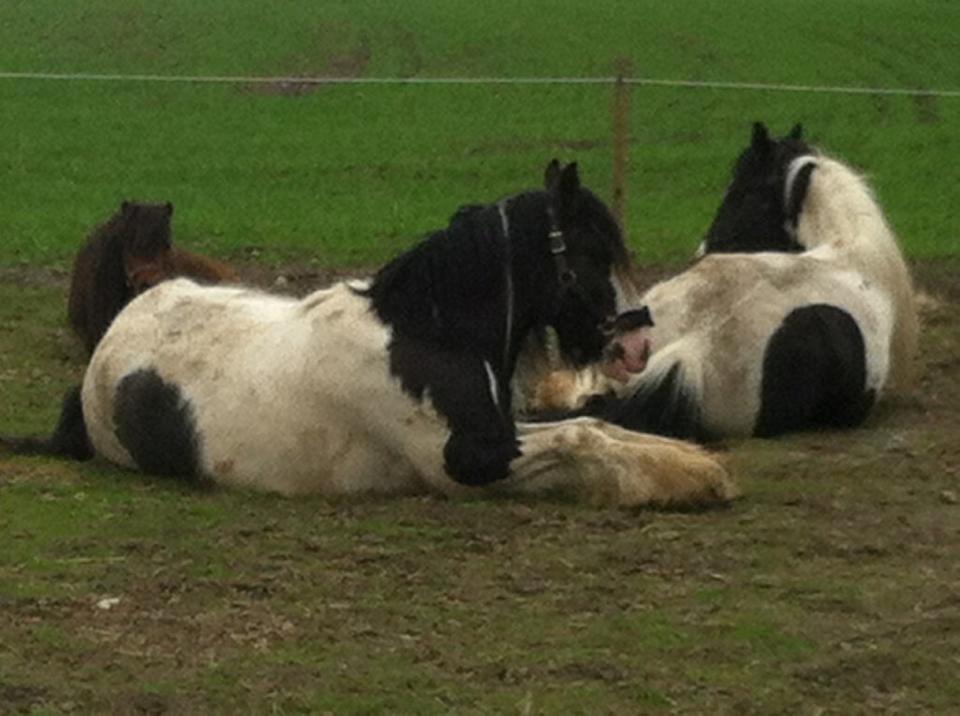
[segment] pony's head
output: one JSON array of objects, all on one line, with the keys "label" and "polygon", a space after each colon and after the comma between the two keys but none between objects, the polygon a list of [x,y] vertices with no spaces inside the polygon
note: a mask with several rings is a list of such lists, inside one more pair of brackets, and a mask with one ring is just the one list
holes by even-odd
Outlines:
[{"label": "pony's head", "polygon": [[[777,139],[771,138],[765,125],[758,122],[754,125],[750,145],[742,151],[734,165],[730,184],[701,245],[700,253],[721,253],[770,251],[796,252],[806,249],[796,238],[796,224],[815,164],[816,151],[803,141],[801,124],[797,124],[787,136]],[[809,157],[808,162],[799,159]]]},{"label": "pony's head", "polygon": [[120,209],[118,223],[120,246],[127,285],[134,294],[138,294],[162,281],[169,276],[168,258],[172,247],[171,232],[172,203],[145,203],[124,201]]},{"label": "pony's head", "polygon": [[544,180],[546,193],[546,236],[540,236],[539,250],[546,259],[549,286],[541,293],[551,304],[544,312],[546,323],[555,329],[561,354],[570,364],[581,365],[599,360],[606,354],[632,371],[641,370],[646,358],[647,344],[640,345],[638,356],[625,335],[650,324],[647,312],[634,312],[618,317],[618,299],[621,289],[621,279],[628,271],[629,260],[620,228],[606,205],[581,184],[576,162],[563,167],[554,159],[546,167]]},{"label": "pony's head", "polygon": [[365,294],[372,298],[375,312],[397,332],[425,343],[482,356],[508,381],[520,348],[529,332],[552,326],[556,330],[560,352],[568,362],[577,366],[600,360],[610,350],[615,364],[634,372],[640,369],[645,346],[636,341],[638,315],[618,321],[618,273],[628,271],[628,256],[619,227],[607,207],[581,184],[576,163],[561,166],[555,159],[546,167],[543,189],[519,193],[490,204],[464,206],[453,215],[446,229],[432,233],[425,240],[380,269]]}]

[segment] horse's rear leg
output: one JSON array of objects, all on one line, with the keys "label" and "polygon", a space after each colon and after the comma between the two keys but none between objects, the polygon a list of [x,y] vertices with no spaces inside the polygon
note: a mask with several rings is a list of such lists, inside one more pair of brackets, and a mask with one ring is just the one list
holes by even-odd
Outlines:
[{"label": "horse's rear leg", "polygon": [[68,389],[64,397],[60,416],[52,435],[48,438],[32,437],[0,437],[0,443],[16,454],[58,456],[83,461],[93,457],[93,452],[88,436],[84,419],[80,394],[80,385]]},{"label": "horse's rear leg", "polygon": [[724,503],[738,496],[738,490],[724,467],[707,451],[687,442],[636,433],[592,419],[578,419],[551,424],[523,425],[519,430],[523,455],[511,464],[512,473],[504,485],[505,490],[524,493],[553,492],[569,495],[595,503],[623,506],[649,505],[678,507]]}]

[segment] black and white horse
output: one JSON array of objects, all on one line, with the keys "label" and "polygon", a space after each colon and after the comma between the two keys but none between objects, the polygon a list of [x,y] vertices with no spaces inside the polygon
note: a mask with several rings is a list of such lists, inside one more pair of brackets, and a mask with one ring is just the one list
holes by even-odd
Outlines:
[{"label": "black and white horse", "polygon": [[614,375],[641,369],[648,351],[643,310],[617,315],[617,275],[628,261],[621,235],[607,208],[580,183],[575,163],[562,168],[554,161],[546,168],[546,190],[521,193],[494,204],[466,207],[453,216],[449,225],[382,268],[370,281],[342,283],[299,300],[233,287],[205,287],[184,279],[166,282],[141,295],[119,314],[94,353],[80,392],[68,396],[58,432],[46,447],[82,458],[84,442],[113,463],[151,473],[293,494],[315,492],[324,494],[441,492],[446,494],[562,492],[595,502],[624,505],[704,503],[728,500],[736,492],[723,467],[700,448],[680,441],[640,435],[591,418],[536,425],[516,425],[511,414],[511,382],[519,348],[528,334],[552,325],[564,356],[580,366],[603,361]]},{"label": "black and white horse", "polygon": [[619,388],[589,369],[578,374],[558,372],[540,384],[538,406],[598,416],[635,430],[700,440],[728,436],[771,436],[805,428],[854,426],[862,422],[880,395],[894,384],[905,385],[916,343],[917,325],[910,276],[896,240],[865,180],[849,167],[804,143],[799,124],[787,137],[772,139],[764,125],[757,123],[750,143],[735,162],[732,180],[698,253],[701,257],[690,269],[651,288],[634,303],[648,306],[655,323],[650,336],[652,355],[646,370]]}]

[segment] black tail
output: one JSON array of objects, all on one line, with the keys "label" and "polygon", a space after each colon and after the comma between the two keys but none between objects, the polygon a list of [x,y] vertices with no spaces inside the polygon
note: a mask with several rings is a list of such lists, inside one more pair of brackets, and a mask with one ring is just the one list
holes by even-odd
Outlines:
[{"label": "black tail", "polygon": [[93,451],[89,441],[82,410],[80,386],[75,386],[65,393],[59,419],[52,435],[48,438],[32,437],[0,437],[0,444],[15,454],[57,456],[81,461],[93,458]]}]

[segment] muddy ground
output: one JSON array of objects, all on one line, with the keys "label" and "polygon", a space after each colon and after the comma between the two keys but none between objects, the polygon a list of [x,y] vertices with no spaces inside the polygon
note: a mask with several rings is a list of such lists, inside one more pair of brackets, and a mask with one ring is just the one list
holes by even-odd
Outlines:
[{"label": "muddy ground", "polygon": [[[914,267],[924,298],[919,377],[913,390],[885,401],[861,429],[720,444],[745,496],[727,509],[698,512],[599,510],[552,502],[458,502],[429,498],[336,503],[218,491],[199,493],[104,466],[0,457],[0,713],[263,713],[947,713],[960,705],[960,262],[923,262]],[[0,386],[22,410],[51,415],[48,403],[77,373],[74,349],[61,321],[65,275],[56,271],[1,271],[0,342],[4,354]],[[242,266],[245,279],[299,295],[342,274],[304,267],[267,268]],[[662,266],[644,274],[652,279],[676,269]],[[0,412],[6,431],[20,416]]]}]

